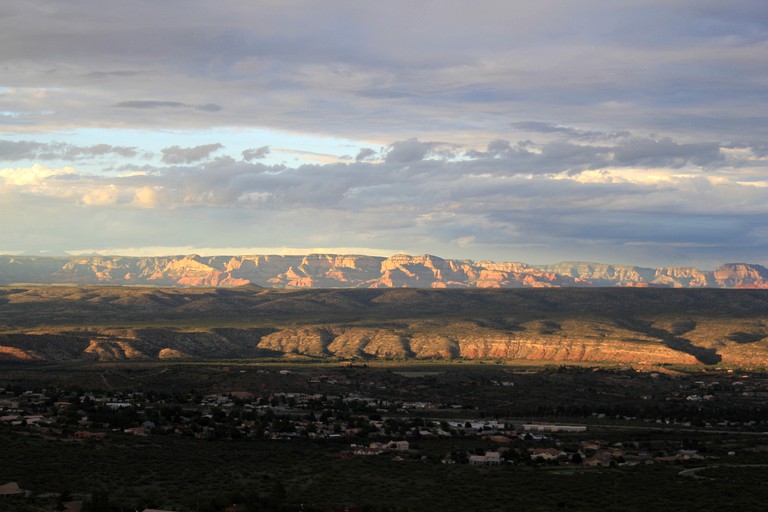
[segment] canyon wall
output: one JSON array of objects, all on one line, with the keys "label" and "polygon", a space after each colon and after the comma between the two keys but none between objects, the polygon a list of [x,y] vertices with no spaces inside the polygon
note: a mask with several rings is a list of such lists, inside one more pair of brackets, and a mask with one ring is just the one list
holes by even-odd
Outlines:
[{"label": "canyon wall", "polygon": [[202,257],[198,255],[158,257],[85,256],[54,258],[22,256],[0,256],[0,284],[24,283],[89,285],[94,284],[173,286],[239,286],[250,284],[279,288],[387,288],[406,287],[431,288],[601,287],[742,288],[768,288],[768,269],[758,264],[736,263],[725,264],[710,272],[688,267],[672,267],[650,268],[596,263],[576,262],[534,266],[518,262],[500,262],[444,259],[430,255],[412,256],[400,254],[387,258],[359,255],[312,254],[304,256],[283,256],[271,255]]}]

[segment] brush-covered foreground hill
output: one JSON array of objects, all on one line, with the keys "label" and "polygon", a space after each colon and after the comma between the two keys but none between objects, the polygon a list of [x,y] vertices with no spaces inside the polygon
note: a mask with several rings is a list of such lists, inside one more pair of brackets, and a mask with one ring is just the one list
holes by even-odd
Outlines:
[{"label": "brush-covered foreground hill", "polygon": [[197,255],[158,257],[86,256],[60,258],[19,256],[0,256],[0,285],[19,283],[88,285],[93,284],[172,286],[238,286],[249,284],[279,288],[486,288],[622,286],[692,288],[768,288],[768,269],[759,265],[743,263],[726,264],[713,271],[703,271],[688,267],[647,268],[632,266],[582,262],[537,266],[516,262],[497,263],[488,261],[452,260],[429,255],[416,256],[398,255],[387,258],[369,256],[313,254],[305,256],[220,256],[202,257]]},{"label": "brush-covered foreground hill", "polygon": [[593,288],[428,290],[424,289],[365,289],[275,290],[250,285],[237,288],[191,288],[24,286],[0,288],[0,359],[54,361],[77,360],[261,358],[290,357],[355,360],[394,359],[525,359],[541,361],[583,361],[643,364],[726,364],[742,366],[768,366],[768,290]]}]

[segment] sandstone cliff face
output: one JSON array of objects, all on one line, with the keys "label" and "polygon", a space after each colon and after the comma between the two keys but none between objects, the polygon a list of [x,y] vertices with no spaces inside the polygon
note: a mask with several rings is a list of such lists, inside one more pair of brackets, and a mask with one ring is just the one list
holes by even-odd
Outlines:
[{"label": "sandstone cliff face", "polygon": [[[392,328],[343,327],[324,325],[280,329],[260,337],[255,343],[210,332],[184,332],[169,330],[138,331],[124,330],[98,330],[51,332],[45,335],[45,343],[40,343],[42,338],[7,337],[0,341],[0,360],[46,360],[61,361],[83,359],[102,361],[157,359],[252,357],[256,354],[269,357],[300,356],[349,360],[466,359],[490,359],[577,362],[613,362],[659,364],[699,364],[695,356],[666,347],[658,340],[631,333],[629,338],[599,336],[596,331],[584,336],[575,337],[564,332],[541,334],[539,329],[524,329],[514,333],[485,328],[473,323],[462,322],[424,329],[420,325]],[[739,361],[751,359],[741,354]]]},{"label": "sandstone cliff face", "polygon": [[741,263],[735,264],[725,264],[713,272],[713,276],[715,280],[721,287],[738,288],[768,288],[768,269],[759,265],[752,265]]},{"label": "sandstone cliff face", "polygon": [[651,283],[659,284],[671,287],[694,288],[717,286],[712,272],[703,272],[697,269],[690,267],[663,267],[657,269],[654,277]]},{"label": "sandstone cliff face", "polygon": [[54,284],[58,283],[178,286],[239,286],[250,284],[281,288],[465,288],[576,287],[599,286],[603,287],[738,288],[768,288],[768,269],[759,265],[740,263],[723,265],[714,271],[703,271],[693,268],[673,267],[651,268],[583,262],[570,262],[534,267],[524,263],[459,260],[447,260],[431,255],[412,256],[400,254],[387,258],[358,255],[332,255],[315,254],[304,256],[225,256],[203,257],[196,255],[144,258],[87,256],[68,258],[51,258],[0,256],[0,284],[19,282]]},{"label": "sandstone cliff face", "polygon": [[621,286],[633,283],[649,283],[653,278],[655,273],[653,269],[648,269],[632,266],[615,265],[595,263],[579,262],[565,262],[553,265],[543,267],[559,275],[568,276],[598,285]]}]

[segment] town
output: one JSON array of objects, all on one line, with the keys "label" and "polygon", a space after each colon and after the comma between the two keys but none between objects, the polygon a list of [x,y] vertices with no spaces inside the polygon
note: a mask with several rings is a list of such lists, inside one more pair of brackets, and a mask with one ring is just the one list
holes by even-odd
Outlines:
[{"label": "town", "polygon": [[[675,372],[643,372],[575,367],[516,369],[497,366],[398,368],[351,365],[327,366],[298,365],[287,367],[265,365],[206,368],[203,373],[217,372],[228,391],[180,390],[180,386],[156,387],[151,380],[182,372],[178,367],[112,368],[100,373],[101,389],[51,384],[29,388],[11,381],[0,390],[0,433],[4,439],[38,440],[52,447],[64,445],[81,450],[110,450],[112,446],[140,446],[179,439],[197,446],[253,446],[312,446],[325,456],[341,460],[374,458],[389,465],[468,466],[515,468],[580,471],[625,470],[630,467],[675,466],[678,472],[694,469],[689,478],[701,477],[699,471],[722,465],[756,464],[768,446],[768,382],[761,374],[722,369],[691,375]],[[7,494],[43,503],[56,494],[56,489],[33,488],[8,467],[1,471]],[[74,481],[65,494],[77,499],[58,503],[70,510],[96,510],[87,484]],[[180,504],[178,498],[160,494],[149,505]],[[551,398],[543,402],[534,393],[546,383]],[[208,505],[210,510],[225,510],[227,503]],[[578,401],[565,390],[588,397]]]}]

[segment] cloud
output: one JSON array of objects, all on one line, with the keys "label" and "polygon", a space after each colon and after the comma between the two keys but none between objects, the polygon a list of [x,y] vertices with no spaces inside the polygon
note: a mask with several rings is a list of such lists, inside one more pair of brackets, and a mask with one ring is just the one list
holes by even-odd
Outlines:
[{"label": "cloud", "polygon": [[30,141],[16,141],[0,140],[0,158],[7,161],[15,161],[30,158],[34,158],[46,148],[46,144]]},{"label": "cloud", "polygon": [[140,72],[127,70],[119,70],[115,71],[107,71],[91,72],[84,75],[89,78],[98,78],[121,77],[129,77],[134,76],[140,74]]},{"label": "cloud", "polygon": [[130,101],[124,101],[113,105],[113,107],[121,108],[140,109],[176,108],[181,108],[197,110],[209,112],[217,112],[222,110],[222,106],[210,103],[199,105],[190,105],[185,103],[174,101],[158,101],[136,100],[132,100]]},{"label": "cloud", "polygon": [[[0,246],[50,243],[113,247],[157,245],[198,243],[202,236],[228,248],[247,231],[253,246],[272,245],[382,247],[454,252],[460,240],[462,255],[522,254],[580,256],[617,254],[647,258],[712,258],[717,251],[668,249],[675,238],[745,259],[768,247],[764,222],[768,160],[768,84],[767,3],[698,1],[617,3],[549,1],[545,5],[490,1],[348,2],[184,3],[185,17],[178,18],[180,2],[131,1],[103,9],[96,0],[57,3],[9,2],[0,18],[0,51],[4,80],[0,93],[0,161],[9,163],[1,180]],[[252,140],[263,140],[263,148],[250,148]],[[303,136],[302,145],[284,140]],[[284,166],[264,165],[283,158]],[[115,219],[105,231],[103,219]]]},{"label": "cloud", "polygon": [[656,139],[646,139],[635,138],[624,141],[615,148],[614,155],[614,162],[619,165],[630,166],[642,166],[679,168],[685,165],[706,166],[722,161],[723,157],[720,150],[720,144],[713,142],[687,143],[677,143],[668,138]]},{"label": "cloud", "polygon": [[0,169],[0,176],[6,186],[21,187],[31,187],[43,184],[46,180],[75,174],[75,170],[71,167],[67,167],[59,169],[54,169],[43,166],[39,164],[36,164],[29,168],[8,168]]},{"label": "cloud", "polygon": [[[351,6],[336,1],[323,6],[299,2],[306,19],[295,17],[295,6],[274,4],[260,9],[236,2],[217,9],[200,3],[186,9],[184,22],[169,24],[177,4],[162,5],[140,0],[117,10],[116,19],[91,0],[39,11],[33,4],[18,6],[0,21],[0,51],[12,91],[0,95],[1,122],[31,131],[80,127],[155,129],[265,128],[275,130],[300,130],[314,134],[381,141],[416,139],[449,141],[478,148],[489,139],[536,135],[587,141],[643,133],[727,141],[766,138],[766,111],[755,107],[765,95],[766,69],[760,57],[768,50],[757,2],[741,2],[738,8],[684,2],[661,6],[656,2],[641,2],[628,6],[610,6],[591,0],[575,5],[561,0],[550,2],[547,10],[460,1],[448,8],[429,2],[417,5],[395,0],[391,8],[408,10],[407,18],[376,5]],[[262,22],[260,31],[253,31],[250,21],[257,14]]]},{"label": "cloud", "polygon": [[30,160],[77,160],[87,158],[107,156],[130,158],[137,156],[138,152],[135,147],[119,146],[114,146],[107,144],[98,144],[87,147],[79,146],[60,142],[42,143],[24,140],[18,141],[0,140],[0,158],[7,161]]},{"label": "cloud", "polygon": [[360,150],[355,158],[355,160],[359,162],[362,161],[369,160],[375,157],[379,153],[371,148],[366,147]]},{"label": "cloud", "polygon": [[[143,174],[108,178],[79,174],[71,169],[0,170],[7,194],[9,184],[27,192],[17,196],[16,215],[31,215],[35,197],[87,208],[95,215],[120,216],[129,243],[155,240],[167,244],[192,243],[203,232],[218,244],[240,238],[307,246],[307,240],[333,242],[316,246],[394,247],[411,252],[433,252],[448,256],[496,258],[516,246],[515,259],[533,258],[567,243],[570,255],[597,258],[601,249],[630,260],[631,255],[650,262],[657,250],[671,258],[695,247],[710,247],[727,240],[731,251],[763,246],[768,234],[757,229],[768,211],[768,189],[740,184],[723,176],[710,180],[699,173],[675,173],[675,169],[653,171],[665,179],[653,180],[647,169],[624,167],[553,175],[509,170],[511,159],[521,158],[519,145],[491,141],[492,152],[470,159],[423,158],[419,160],[316,164],[292,168],[233,160],[150,168]],[[529,163],[543,157],[551,165],[581,160],[581,154],[572,148],[555,151],[545,145],[540,153],[529,151]],[[120,240],[99,234],[93,227],[82,234],[106,244]],[[0,237],[0,244],[9,247],[11,232],[28,239],[14,230]],[[83,211],[60,209],[73,222]],[[153,228],[141,231],[135,222],[149,222]],[[599,171],[606,179],[586,179]],[[264,226],[253,229],[243,230],[243,225]],[[265,226],[283,226],[277,232]]]},{"label": "cloud", "polygon": [[219,143],[210,144],[193,147],[183,148],[179,146],[173,146],[162,149],[162,162],[168,164],[186,164],[202,160],[209,158],[211,154],[223,148],[223,145]]},{"label": "cloud", "polygon": [[585,140],[614,139],[628,137],[632,134],[627,130],[602,131],[596,130],[586,130],[570,127],[556,125],[549,123],[534,121],[511,122],[512,127],[529,133],[550,134],[561,136],[568,139]]},{"label": "cloud", "polygon": [[119,201],[120,195],[120,191],[115,186],[111,185],[103,187],[90,189],[83,194],[82,199],[82,203],[87,206],[113,205]]},{"label": "cloud", "polygon": [[[228,246],[224,247],[205,247],[189,245],[185,246],[175,246],[127,247],[104,249],[82,249],[66,251],[72,256],[97,254],[106,256],[111,255],[117,255],[137,257],[166,256],[173,256],[195,254],[202,256],[232,256],[267,255],[290,256],[301,256],[312,254],[361,255],[388,257],[399,251],[384,250],[368,247],[289,247],[285,246],[267,247],[263,246],[255,247]],[[0,254],[13,254],[8,251],[0,251]]]},{"label": "cloud", "polygon": [[414,138],[408,139],[409,140],[393,142],[388,148],[384,158],[387,163],[401,164],[415,162],[422,160],[429,155],[432,150],[436,147],[436,143],[422,142]]},{"label": "cloud", "polygon": [[263,146],[253,149],[247,149],[242,152],[242,156],[243,160],[247,161],[251,161],[265,158],[270,152],[269,146]]}]

